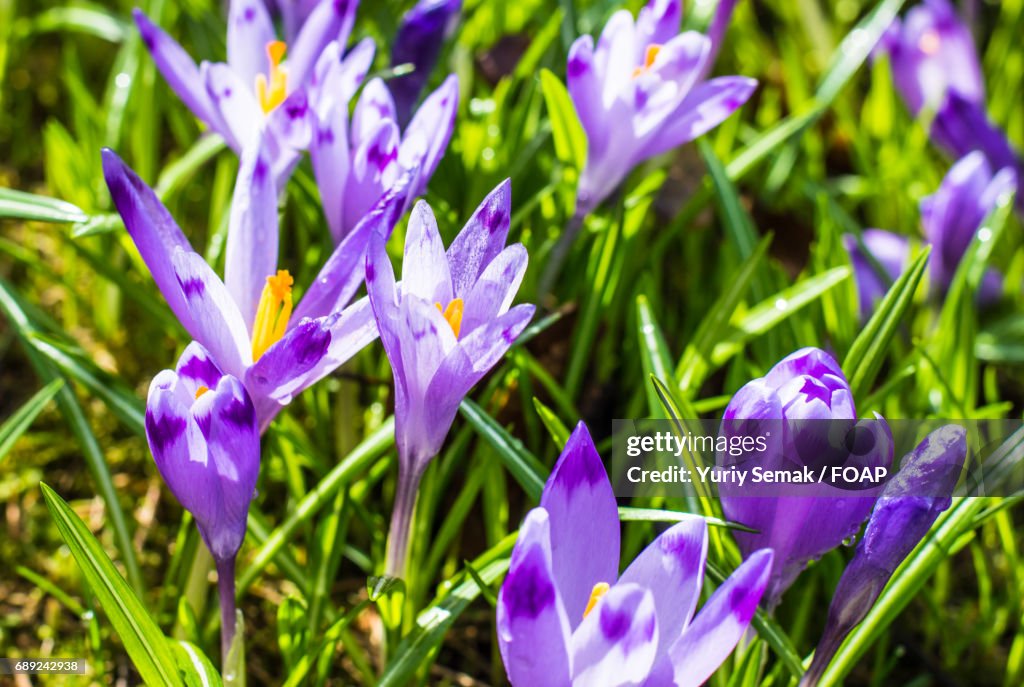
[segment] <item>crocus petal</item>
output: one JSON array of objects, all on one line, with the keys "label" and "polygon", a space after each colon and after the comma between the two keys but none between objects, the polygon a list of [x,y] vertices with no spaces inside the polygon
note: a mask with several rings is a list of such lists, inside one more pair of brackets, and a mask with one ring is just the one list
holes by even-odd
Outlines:
[{"label": "crocus petal", "polygon": [[826,375],[832,375],[845,379],[842,370],[835,358],[823,350],[811,346],[798,350],[784,358],[775,365],[763,379],[766,383],[777,388],[788,382],[792,376],[804,375],[814,378],[820,378]]},{"label": "crocus petal", "polygon": [[462,332],[471,332],[488,321],[507,312],[524,277],[528,261],[528,254],[523,244],[514,244],[507,247],[490,262],[470,292],[465,297]]},{"label": "crocus petal", "polygon": [[191,317],[175,275],[171,257],[176,250],[193,251],[191,246],[166,208],[151,189],[111,149],[102,149],[102,160],[104,176],[115,206],[122,218],[126,228],[157,285],[174,314],[187,330],[192,330]]},{"label": "crocus petal", "polygon": [[375,50],[375,42],[370,38],[364,38],[346,54],[343,49],[336,41],[331,43],[318,58],[311,90],[314,95],[318,113],[322,112],[321,106],[333,104],[346,107],[372,66]]},{"label": "crocus petal", "polygon": [[478,207],[464,228],[454,239],[447,252],[448,261],[451,268],[451,278],[455,297],[465,298],[486,267],[503,249],[509,232],[511,215],[511,182],[507,178],[489,194]]},{"label": "crocus petal", "polygon": [[746,102],[757,86],[757,82],[751,78],[736,76],[716,78],[696,85],[676,108],[674,112],[665,118],[665,124],[650,141],[643,154],[643,158],[660,154],[702,135],[722,122]]},{"label": "crocus petal", "polygon": [[403,168],[421,167],[420,186],[416,188],[413,195],[421,195],[444,154],[453,132],[459,99],[459,85],[457,77],[453,74],[448,77],[439,88],[426,98],[417,111],[405,131],[399,153],[399,161]]},{"label": "crocus petal", "polygon": [[568,686],[571,668],[568,647],[570,628],[565,608],[557,590],[553,576],[549,516],[543,508],[534,508],[527,516],[521,528],[511,557],[508,574],[499,592],[497,608],[497,631],[500,651],[510,683],[517,686]]},{"label": "crocus petal", "polygon": [[763,549],[753,554],[719,587],[679,638],[669,647],[669,654],[675,667],[675,684],[679,687],[697,687],[707,680],[729,655],[747,630],[768,583],[773,557],[771,550]]},{"label": "crocus petal", "polygon": [[449,272],[448,262],[435,217],[429,205],[423,201],[419,201],[414,207],[408,223],[403,262],[403,295],[413,295],[429,303],[440,303],[441,308],[445,308],[453,298],[452,276]]},{"label": "crocus petal", "polygon": [[227,38],[228,63],[233,71],[238,74],[244,83],[254,84],[258,74],[267,75],[271,69],[266,51],[268,43],[275,40],[274,26],[263,0],[231,0],[228,19]]},{"label": "crocus petal", "polygon": [[678,33],[682,16],[682,8],[680,0],[650,0],[645,7],[640,10],[636,23],[637,40],[644,46],[654,44],[665,44]]},{"label": "crocus petal", "polygon": [[244,320],[226,287],[199,254],[178,249],[172,258],[173,268],[189,312],[191,325],[189,333],[207,349],[227,374],[242,378],[245,368],[252,363],[251,343]]},{"label": "crocus petal", "polygon": [[149,19],[141,9],[135,8],[132,13],[143,42],[168,85],[197,118],[214,127],[219,118],[213,115],[214,108],[206,92],[197,65],[179,44]]},{"label": "crocus petal", "polygon": [[225,284],[243,317],[243,321],[250,327],[255,320],[257,307],[265,284],[266,277],[274,274],[277,267],[278,256],[277,195],[264,140],[261,136],[257,146],[244,150],[231,206],[225,258]]},{"label": "crocus petal", "polygon": [[315,132],[311,142],[310,151],[313,168],[329,230],[336,243],[340,242],[345,237],[344,214],[345,189],[350,169],[350,160],[348,142],[346,105],[332,101],[318,119]]},{"label": "crocus petal", "polygon": [[305,374],[321,361],[327,352],[331,337],[330,330],[331,318],[303,319],[288,330],[284,337],[271,346],[247,371],[245,379],[246,385],[256,396],[269,398],[282,405],[290,403]]},{"label": "crocus petal", "polygon": [[[858,293],[858,299],[862,320],[867,320],[873,312],[875,306],[884,296],[891,285],[903,270],[909,256],[909,240],[904,236],[878,229],[868,229],[863,232],[861,237],[866,253],[852,234],[843,235],[843,244],[850,256]],[[868,253],[883,270],[885,276],[879,275],[874,265],[867,258]]]},{"label": "crocus petal", "polygon": [[420,0],[403,16],[392,45],[391,63],[392,67],[411,63],[413,69],[392,79],[389,86],[395,96],[399,123],[403,126],[408,122],[414,106],[438,59],[446,36],[456,23],[462,4],[461,0]]},{"label": "crocus petal", "polygon": [[220,63],[203,64],[203,77],[207,93],[214,109],[224,124],[225,130],[221,132],[225,137],[229,145],[238,153],[256,142],[262,119],[262,111],[251,88],[242,82],[227,64]]},{"label": "crocus petal", "polygon": [[[704,35],[691,31],[676,36],[662,47],[650,68],[634,78],[632,126],[634,136],[639,141],[644,141],[650,135],[658,136],[660,143],[667,117],[681,114],[678,108],[690,92],[710,54],[711,43]],[[685,141],[679,141],[674,144],[678,145]]]},{"label": "crocus petal", "polygon": [[573,627],[580,623],[594,587],[598,583],[613,583],[618,577],[620,530],[616,500],[603,464],[585,424],[580,421],[570,437],[544,488],[540,505],[550,514],[552,562],[558,589]]},{"label": "crocus petal", "polygon": [[704,567],[708,547],[707,528],[702,517],[688,517],[660,535],[633,561],[620,578],[619,584],[636,584],[651,590],[661,635],[672,642],[688,624],[693,616],[701,593]]},{"label": "crocus petal", "polygon": [[362,141],[372,136],[379,126],[382,120],[388,120],[392,121],[396,119],[394,102],[390,92],[381,78],[373,78],[365,85],[353,113],[351,129],[352,140],[357,142]]},{"label": "crocus petal", "polygon": [[630,83],[632,72],[639,62],[638,58],[645,47],[637,44],[633,16],[626,10],[619,10],[613,14],[605,26],[598,41],[594,57],[599,73],[603,75],[602,102],[607,109],[617,97],[625,85]]},{"label": "crocus petal", "polygon": [[212,358],[209,352],[198,342],[191,341],[178,359],[175,372],[178,376],[178,383],[183,386],[186,392],[186,397],[190,402],[203,387],[210,389],[216,388],[223,374]]},{"label": "crocus petal", "polygon": [[399,171],[396,163],[398,155],[399,135],[397,124],[391,120],[382,120],[379,124],[375,132],[367,139],[359,143],[352,155],[352,163],[344,191],[343,212],[343,225],[346,229],[357,224],[390,184],[397,179]]},{"label": "crocus petal", "polygon": [[298,36],[290,47],[287,61],[289,84],[302,84],[315,66],[318,58],[330,42],[337,41],[342,47],[346,42],[354,21],[359,0],[327,0],[319,3],[306,20]]},{"label": "crocus petal", "polygon": [[578,37],[570,48],[567,65],[567,87],[576,112],[587,138],[588,156],[599,156],[603,153],[609,133],[607,120],[602,99],[602,80],[595,67],[593,40],[591,36],[586,35]]},{"label": "crocus petal", "polygon": [[277,107],[266,116],[266,126],[269,133],[280,147],[294,151],[303,150],[309,146],[315,126],[315,119],[305,91],[300,89],[293,92]]},{"label": "crocus petal", "polygon": [[192,419],[189,407],[176,390],[177,376],[172,370],[163,370],[152,380],[147,398],[145,424],[148,444],[161,475],[171,491],[185,509],[199,517],[212,517],[216,510],[215,489],[211,481],[211,472],[206,469],[207,453],[206,442],[196,424]]},{"label": "crocus petal", "polygon": [[625,687],[640,684],[647,678],[656,657],[659,634],[654,598],[650,589],[634,584],[626,584],[619,582],[606,593],[573,633],[571,644],[573,674],[572,687]]}]

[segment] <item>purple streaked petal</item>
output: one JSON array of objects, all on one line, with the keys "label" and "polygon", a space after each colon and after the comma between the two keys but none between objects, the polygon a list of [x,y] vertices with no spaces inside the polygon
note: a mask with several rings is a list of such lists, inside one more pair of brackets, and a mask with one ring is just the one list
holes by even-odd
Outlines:
[{"label": "purple streaked petal", "polygon": [[191,325],[189,333],[207,349],[225,373],[239,377],[243,376],[244,371],[252,362],[251,343],[244,320],[226,287],[200,255],[179,249],[172,258],[173,268],[190,315]]},{"label": "purple streaked petal", "polygon": [[618,578],[620,530],[616,500],[604,466],[586,426],[581,421],[572,433],[545,486],[540,503],[551,516],[551,550],[556,583],[572,626],[576,627],[582,619],[594,585],[601,582],[611,583]]},{"label": "purple streaked petal", "polygon": [[238,307],[250,333],[267,276],[275,274],[278,258],[278,239],[277,194],[264,138],[260,136],[257,145],[243,151],[237,180],[231,204],[225,259],[225,285]]},{"label": "purple streaked petal", "polygon": [[428,96],[420,106],[405,131],[399,151],[399,163],[406,169],[420,167],[419,182],[412,195],[421,195],[443,156],[452,135],[459,101],[459,79],[453,74],[446,78],[440,87]]},{"label": "purple streaked petal", "polygon": [[637,40],[644,46],[654,44],[662,45],[670,41],[679,31],[682,15],[682,8],[680,0],[651,0],[639,12],[636,23]]},{"label": "purple streaked petal", "polygon": [[462,332],[469,334],[478,327],[508,311],[525,274],[528,262],[528,254],[523,244],[514,244],[507,247],[490,262],[472,289],[465,297]]},{"label": "purple streaked petal", "polygon": [[630,564],[619,580],[619,584],[632,583],[649,589],[652,593],[660,632],[668,641],[673,641],[690,622],[701,594],[703,575],[708,543],[707,528],[703,518],[691,515],[660,535]]},{"label": "purple streaked petal", "polygon": [[830,375],[845,380],[841,367],[832,355],[820,349],[813,347],[805,347],[794,352],[784,358],[773,367],[764,378],[765,382],[770,385],[779,388],[794,376],[805,375],[815,378],[820,378],[826,375]]},{"label": "purple streaked petal", "polygon": [[699,685],[706,681],[731,653],[748,628],[767,586],[774,556],[769,549],[762,549],[752,555],[718,588],[684,632],[669,648],[669,655],[675,667],[675,684],[681,687]]},{"label": "purple streaked petal", "polygon": [[383,120],[370,138],[361,142],[352,154],[352,162],[344,191],[343,212],[343,233],[347,232],[358,223],[380,197],[385,189],[399,177],[399,168],[397,164],[399,137],[397,125],[392,120]]},{"label": "purple streaked petal", "polygon": [[221,132],[225,137],[229,145],[239,153],[250,145],[255,145],[263,118],[263,112],[250,86],[241,81],[237,74],[227,65],[222,63],[203,63],[202,77],[214,111],[218,114],[226,129]]},{"label": "purple streaked petal", "polygon": [[659,636],[659,629],[654,597],[651,590],[639,585],[619,582],[608,591],[575,630],[570,643],[573,675],[572,687],[628,687],[643,683],[648,676],[656,658]]},{"label": "purple streaked petal", "polygon": [[497,632],[500,651],[510,683],[519,686],[554,686],[565,687],[569,686],[571,667],[568,649],[570,629],[566,611],[555,585],[552,567],[549,515],[543,508],[535,508],[528,513],[519,533],[510,561],[509,570],[498,596],[497,613]]},{"label": "purple streaked petal", "polygon": [[403,290],[403,297],[410,295],[415,296],[429,303],[438,303],[444,309],[453,298],[452,276],[449,272],[448,262],[435,217],[429,205],[423,201],[418,201],[413,209],[408,224],[404,251],[402,280]]},{"label": "purple streaked petal", "polygon": [[298,391],[304,376],[319,363],[326,354],[331,341],[330,326],[333,322],[332,318],[302,319],[288,330],[284,337],[275,343],[246,371],[245,380],[246,387],[257,397],[270,399],[281,405],[287,405]]},{"label": "purple streaked petal", "polygon": [[[659,145],[668,145],[663,139],[665,128],[673,128],[673,133],[689,132],[686,127],[678,126],[674,117],[691,110],[682,110],[680,106],[693,87],[708,58],[711,47],[710,41],[700,33],[689,31],[676,36],[662,47],[652,65],[647,71],[637,75],[632,81],[634,87],[632,123],[633,134],[639,141],[652,134],[659,139]],[[665,121],[671,115],[673,119]]]},{"label": "purple streaked petal", "polygon": [[350,134],[354,143],[358,143],[372,136],[384,120],[392,121],[396,120],[394,101],[389,90],[381,78],[373,78],[366,84],[354,109]]},{"label": "purple streaked petal", "polygon": [[102,162],[105,179],[115,206],[122,218],[127,230],[158,287],[174,314],[188,331],[192,326],[189,310],[177,282],[172,263],[172,256],[176,250],[193,251],[191,246],[166,208],[151,189],[111,149],[102,149]]},{"label": "purple streaked petal", "polygon": [[587,138],[588,156],[600,156],[604,151],[609,135],[608,123],[602,98],[602,80],[595,68],[593,50],[593,40],[591,36],[585,35],[577,38],[570,48],[567,65],[567,87],[576,112]]},{"label": "purple streaked petal", "polygon": [[318,4],[305,21],[298,36],[290,46],[287,62],[290,88],[304,84],[325,48],[334,40],[343,48],[354,23],[358,0],[324,0]]},{"label": "purple streaked petal", "polygon": [[227,38],[228,64],[244,83],[254,84],[258,75],[267,75],[271,69],[266,50],[268,44],[276,38],[272,21],[265,4],[262,0],[231,0],[228,19]]},{"label": "purple streaked petal", "polygon": [[168,85],[197,118],[215,128],[219,118],[213,115],[214,108],[206,92],[197,65],[179,44],[149,19],[141,9],[135,8],[132,13],[144,44],[149,52]]},{"label": "purple streaked petal", "polygon": [[350,157],[348,143],[347,109],[343,104],[332,101],[318,118],[310,149],[312,164],[328,226],[336,243],[341,242],[345,236],[344,217],[345,190],[350,170]]},{"label": "purple streaked petal", "polygon": [[455,297],[465,298],[487,266],[503,250],[509,232],[511,216],[511,182],[507,178],[493,190],[481,203],[465,226],[452,242],[447,251],[448,262],[451,267],[451,278]]},{"label": "purple streaked petal", "polygon": [[223,374],[208,351],[199,342],[191,341],[178,359],[175,372],[178,376],[178,383],[183,386],[187,397],[190,400],[195,398],[201,387],[212,389],[217,386]]},{"label": "purple streaked petal", "polygon": [[413,64],[413,70],[393,78],[389,85],[395,96],[399,122],[403,127],[408,122],[414,107],[435,66],[447,35],[451,33],[457,23],[462,4],[461,0],[420,0],[403,16],[393,43],[391,58],[392,67],[404,64]]},{"label": "purple streaked petal", "polygon": [[746,102],[757,86],[757,82],[751,78],[736,76],[728,76],[713,79],[696,85],[670,115],[666,117],[664,125],[645,147],[642,157],[647,158],[667,151],[702,135],[722,122]]},{"label": "purple streaked petal", "polygon": [[305,90],[300,88],[294,91],[277,107],[266,115],[266,128],[276,144],[283,154],[286,149],[297,151],[308,149],[311,141],[315,125],[315,119],[313,111],[309,104]]}]

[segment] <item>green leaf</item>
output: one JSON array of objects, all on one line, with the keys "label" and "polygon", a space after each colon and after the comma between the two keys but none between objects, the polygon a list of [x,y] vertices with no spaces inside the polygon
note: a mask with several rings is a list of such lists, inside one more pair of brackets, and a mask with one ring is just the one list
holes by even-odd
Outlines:
[{"label": "green leaf", "polygon": [[100,602],[132,661],[146,684],[152,687],[183,685],[176,663],[165,637],[150,616],[141,602],[120,574],[87,527],[62,498],[44,482],[40,486],[48,509],[62,537],[72,553],[90,588]]},{"label": "green leaf", "polygon": [[[644,293],[636,297],[637,319],[637,331],[640,344],[641,362],[644,374],[646,378],[672,379],[672,364],[671,355],[662,330],[655,317],[648,298]],[[645,385],[649,416],[653,418],[666,417],[664,409],[653,385]]]},{"label": "green leaf", "polygon": [[896,281],[876,309],[873,315],[853,343],[843,363],[843,371],[849,381],[854,398],[859,398],[869,390],[885,359],[889,345],[908,311],[926,268],[931,247],[926,247],[923,251],[910,265]]},{"label": "green leaf", "polygon": [[0,218],[7,218],[56,223],[75,223],[87,221],[89,217],[84,211],[72,204],[56,199],[0,187]]},{"label": "green leaf", "polygon": [[20,436],[26,431],[34,420],[64,385],[63,379],[54,379],[35,394],[0,426],[0,462],[2,462],[6,455]]},{"label": "green leaf", "polygon": [[183,675],[186,687],[222,687],[223,683],[220,675],[208,657],[194,644],[180,640],[168,639],[167,641],[179,671]]},{"label": "green leaf", "polygon": [[468,398],[463,400],[459,408],[460,413],[467,419],[481,437],[491,444],[511,474],[534,501],[539,501],[544,485],[543,475],[547,472],[538,459],[531,454],[519,440],[514,438],[478,405]]},{"label": "green leaf", "polygon": [[556,446],[564,446],[570,435],[570,431],[556,414],[547,406],[537,398],[533,397],[533,403],[536,410],[543,423],[551,436]]},{"label": "green leaf", "polygon": [[570,96],[561,80],[548,69],[542,69],[540,74],[541,88],[549,113],[556,153],[559,160],[581,172],[586,162],[587,146],[586,136],[580,123]]}]

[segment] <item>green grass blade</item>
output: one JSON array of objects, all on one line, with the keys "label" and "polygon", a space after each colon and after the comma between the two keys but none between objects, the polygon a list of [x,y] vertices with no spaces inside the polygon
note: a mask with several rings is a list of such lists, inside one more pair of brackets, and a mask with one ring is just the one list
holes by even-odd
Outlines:
[{"label": "green grass blade", "polygon": [[84,222],[90,218],[84,211],[72,204],[56,199],[0,187],[0,218],[7,218],[56,223],[75,223]]},{"label": "green grass blade", "polygon": [[493,447],[511,474],[533,500],[538,501],[543,490],[545,470],[539,460],[531,454],[519,440],[514,438],[478,405],[467,397],[460,406],[459,411],[482,437]]},{"label": "green grass blade", "polygon": [[570,97],[562,81],[548,69],[542,69],[540,73],[541,88],[549,113],[556,154],[559,160],[578,171],[582,170],[586,160],[587,140]]},{"label": "green grass blade", "polygon": [[19,437],[26,431],[34,420],[64,385],[63,379],[55,379],[41,389],[7,419],[0,427],[0,463],[5,457]]}]

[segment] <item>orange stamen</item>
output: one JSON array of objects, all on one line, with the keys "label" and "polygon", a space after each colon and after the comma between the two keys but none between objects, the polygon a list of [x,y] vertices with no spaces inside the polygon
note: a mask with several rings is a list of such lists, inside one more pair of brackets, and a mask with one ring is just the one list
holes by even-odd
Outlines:
[{"label": "orange stamen", "polygon": [[459,339],[464,311],[464,301],[460,298],[456,298],[448,303],[447,307],[443,308],[440,302],[436,302],[435,306],[442,314],[451,327],[456,339]]},{"label": "orange stamen", "polygon": [[610,589],[610,584],[603,582],[601,582],[594,585],[589,599],[583,614],[584,619],[588,616],[596,606],[601,599]]},{"label": "orange stamen", "polygon": [[259,74],[256,78],[256,89],[258,100],[265,114],[268,114],[283,102],[287,93],[287,71],[281,64],[287,47],[284,42],[275,40],[267,44],[266,48],[271,67],[268,81],[267,75]]},{"label": "orange stamen", "polygon": [[292,310],[292,286],[294,282],[288,270],[279,270],[275,275],[268,276],[258,306],[252,332],[252,352],[254,362],[260,358],[265,351],[284,336]]},{"label": "orange stamen", "polygon": [[204,394],[210,391],[209,387],[205,386],[206,385],[201,385],[197,390],[195,394],[195,399],[197,400]]},{"label": "orange stamen", "polygon": [[658,44],[651,44],[646,47],[644,58],[644,64],[634,69],[632,76],[635,78],[649,71],[652,67],[656,59],[662,48],[662,45]]}]

